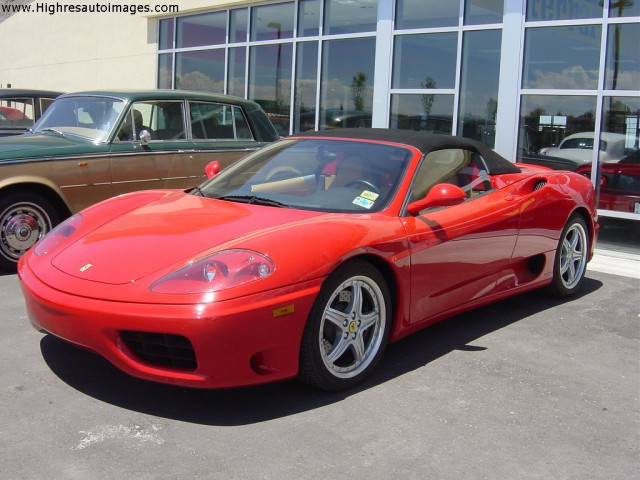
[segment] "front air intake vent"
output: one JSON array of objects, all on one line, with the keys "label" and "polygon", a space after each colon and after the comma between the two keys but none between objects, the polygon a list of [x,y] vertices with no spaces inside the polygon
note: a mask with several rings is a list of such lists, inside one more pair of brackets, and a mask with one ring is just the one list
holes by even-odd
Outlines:
[{"label": "front air intake vent", "polygon": [[540,189],[547,184],[547,180],[543,179],[539,180],[538,180],[534,186],[533,191],[536,191]]},{"label": "front air intake vent", "polygon": [[168,367],[187,370],[195,370],[197,367],[195,352],[191,343],[186,337],[178,335],[163,333],[131,331],[124,330],[120,332],[120,338],[136,357],[148,363]]}]

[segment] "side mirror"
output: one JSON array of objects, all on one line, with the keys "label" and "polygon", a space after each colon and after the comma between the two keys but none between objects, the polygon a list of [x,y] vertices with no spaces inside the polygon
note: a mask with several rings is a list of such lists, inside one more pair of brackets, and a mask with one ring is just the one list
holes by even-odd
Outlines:
[{"label": "side mirror", "polygon": [[209,163],[208,163],[205,168],[205,174],[208,179],[214,177],[219,174],[220,170],[220,165],[218,161],[213,161]]},{"label": "side mirror", "polygon": [[415,215],[428,208],[437,207],[445,207],[458,205],[464,202],[467,197],[465,192],[458,186],[451,184],[444,183],[442,184],[438,184],[431,188],[425,197],[409,204],[407,210],[410,214]]},{"label": "side mirror", "polygon": [[148,130],[144,129],[139,132],[139,138],[141,142],[142,145],[146,145],[150,142],[151,138],[151,134]]}]

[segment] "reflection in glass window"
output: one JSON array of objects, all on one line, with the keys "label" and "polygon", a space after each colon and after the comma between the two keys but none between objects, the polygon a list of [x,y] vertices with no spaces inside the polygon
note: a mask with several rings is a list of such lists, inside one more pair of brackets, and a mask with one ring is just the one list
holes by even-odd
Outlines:
[{"label": "reflection in glass window", "polygon": [[169,49],[173,48],[174,30],[174,24],[175,22],[173,18],[169,19],[164,19],[159,22],[159,49]]},{"label": "reflection in glass window", "polygon": [[480,141],[491,147],[495,147],[495,124],[497,112],[497,106],[500,62],[501,30],[481,30],[465,32],[463,42],[462,69],[458,126],[457,135]]},{"label": "reflection in glass window", "polygon": [[283,130],[289,131],[288,118],[290,108],[292,65],[292,44],[273,44],[250,47],[249,88],[249,98],[260,104],[269,115],[284,120]]},{"label": "reflection in glass window", "polygon": [[230,43],[243,42],[247,42],[248,18],[248,10],[246,9],[236,9],[230,11],[230,17],[229,40]]},{"label": "reflection in glass window", "polygon": [[605,89],[618,90],[638,90],[640,86],[640,24],[617,24],[609,26],[607,46],[607,55],[605,75]]},{"label": "reflection in glass window", "polygon": [[584,138],[593,137],[595,126],[596,96],[523,95],[521,102],[520,137],[519,141],[522,146],[522,152],[535,153],[562,158],[571,161],[574,168],[579,164],[590,162],[593,154],[592,150],[578,149],[560,149],[560,145],[564,138],[570,135],[579,134]]},{"label": "reflection in glass window", "polygon": [[162,88],[171,89],[172,87],[173,56],[173,54],[160,54],[158,57],[158,82],[157,87]]},{"label": "reflection in glass window", "polygon": [[624,136],[624,156],[633,154],[637,154],[639,148],[640,130],[640,98],[636,97],[605,97],[603,100],[602,125],[602,131],[617,134]]},{"label": "reflection in glass window", "polygon": [[457,26],[459,23],[460,9],[460,1],[424,0],[397,0],[396,9],[396,29],[407,29],[436,27]]},{"label": "reflection in glass window", "polygon": [[405,35],[396,36],[394,51],[394,58],[392,88],[454,88],[455,84],[457,49],[457,33],[439,33],[435,34]]},{"label": "reflection in glass window", "polygon": [[[604,142],[610,145],[611,153],[621,155],[620,159],[613,159],[613,163],[606,163],[613,154],[601,159],[602,163],[597,166],[597,174],[600,179],[600,185],[598,209],[615,211],[619,212],[640,214],[640,155],[638,142],[640,135],[640,99],[636,97],[604,97],[603,102],[601,144]],[[601,225],[605,232],[605,237],[618,242],[623,241],[623,234],[628,233],[628,238],[637,251],[639,245],[637,235],[633,235],[631,229],[626,232],[622,230],[613,230],[611,225]],[[580,173],[587,175],[592,173],[592,168],[584,168]],[[607,232],[607,226],[611,229]]]},{"label": "reflection in glass window", "polygon": [[325,0],[324,23],[324,34],[328,35],[337,34],[368,32],[376,31],[377,27],[377,20],[378,0],[352,0],[348,1],[340,0]]},{"label": "reflection in glass window", "polygon": [[[364,38],[333,40],[324,42],[322,63],[321,86],[321,108],[320,125],[331,126],[367,126],[371,125],[370,121],[373,102],[373,83],[375,38]],[[344,114],[352,115],[347,119]]]},{"label": "reflection in glass window", "polygon": [[636,0],[631,1],[627,0],[611,0],[609,8],[609,17],[627,17],[640,16],[640,3]]},{"label": "reflection in glass window", "polygon": [[252,7],[251,14],[251,40],[276,40],[284,38],[290,38],[293,36],[294,12],[294,4],[291,2],[264,6]]},{"label": "reflection in glass window", "polygon": [[306,131],[315,129],[316,96],[317,86],[318,50],[318,42],[298,43],[296,65],[295,96],[294,116],[295,120],[294,132]]},{"label": "reflection in glass window", "polygon": [[315,36],[319,34],[321,0],[300,0],[298,5],[299,5],[297,34],[299,37],[304,36]]},{"label": "reflection in glass window", "polygon": [[222,93],[224,92],[224,49],[216,49],[214,50],[202,50],[182,52],[176,53],[176,71],[175,88],[180,89]]},{"label": "reflection in glass window", "polygon": [[565,20],[595,18],[601,18],[603,9],[603,0],[559,1],[535,0],[528,0],[526,17],[527,21],[542,21]]},{"label": "reflection in glass window", "polygon": [[453,134],[453,119],[454,95],[416,94],[395,94],[391,96],[391,109],[390,128],[394,128],[425,131],[430,133],[449,134]]},{"label": "reflection in glass window", "polygon": [[601,25],[584,25],[580,26],[547,27],[543,28],[529,28],[526,32],[524,57],[523,88],[554,89],[597,89],[600,50],[601,30]]},{"label": "reflection in glass window", "polygon": [[179,48],[213,45],[225,43],[226,39],[226,12],[211,13],[181,17],[177,18],[177,32],[176,47]]},{"label": "reflection in glass window", "polygon": [[504,0],[467,0],[465,3],[465,13],[464,17],[465,25],[474,25],[483,24],[502,23],[503,19],[504,4]]},{"label": "reflection in glass window", "polygon": [[245,83],[246,61],[246,47],[239,47],[237,48],[229,48],[228,68],[227,89],[227,94],[242,97],[245,95]]}]

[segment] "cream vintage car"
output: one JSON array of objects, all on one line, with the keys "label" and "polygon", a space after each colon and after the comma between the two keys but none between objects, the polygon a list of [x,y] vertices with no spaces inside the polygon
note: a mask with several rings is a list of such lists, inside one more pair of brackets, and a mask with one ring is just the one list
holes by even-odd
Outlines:
[{"label": "cream vintage car", "polygon": [[59,96],[27,134],[0,138],[0,268],[13,268],[20,257],[54,226],[72,214],[94,203],[119,194],[145,189],[194,187],[204,179],[204,166],[215,160],[223,168],[254,150],[279,138],[273,126],[260,106],[253,102],[234,97],[176,90],[155,90],[151,91],[112,91],[74,93]]}]

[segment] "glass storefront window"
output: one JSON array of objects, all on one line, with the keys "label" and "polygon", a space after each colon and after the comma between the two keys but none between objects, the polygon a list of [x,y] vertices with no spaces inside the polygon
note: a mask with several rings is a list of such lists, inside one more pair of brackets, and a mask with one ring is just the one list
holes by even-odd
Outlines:
[{"label": "glass storefront window", "polygon": [[312,130],[315,130],[316,97],[317,87],[318,49],[318,42],[307,42],[298,44],[296,64],[295,93],[294,116],[294,133]]},{"label": "glass storefront window", "polygon": [[293,2],[251,7],[251,41],[277,40],[287,38],[292,38],[293,34],[294,16],[294,6]]},{"label": "glass storefront window", "polygon": [[442,94],[438,95],[432,94],[393,94],[391,98],[390,128],[406,129],[424,131],[431,133],[448,134],[452,134],[453,128],[453,119],[454,99],[453,95]]},{"label": "glass storefront window", "polygon": [[316,36],[319,34],[320,16],[321,0],[300,0],[299,5],[297,34],[299,37],[310,36]]},{"label": "glass storefront window", "polygon": [[597,18],[601,18],[603,10],[603,0],[558,1],[540,0],[528,0],[527,4],[526,21],[543,21],[566,20]]},{"label": "glass storefront window", "polygon": [[482,30],[473,32],[465,32],[463,40],[462,67],[459,107],[459,114],[457,134],[469,138],[480,141],[490,147],[495,147],[495,124],[497,113],[497,107],[500,61],[501,39],[501,30]]},{"label": "glass storefront window", "polygon": [[289,123],[288,116],[290,111],[292,54],[292,43],[250,46],[249,71],[249,98],[260,104],[269,115],[279,119],[286,118],[279,127],[282,131],[289,131]]},{"label": "glass storefront window", "polygon": [[172,17],[171,19],[164,19],[159,22],[159,44],[158,46],[160,50],[164,50],[173,48],[174,32],[174,27],[175,21]]},{"label": "glass storefront window", "polygon": [[224,82],[225,54],[224,49],[215,49],[211,50],[201,50],[181,52],[176,53],[176,68],[175,89],[181,89],[220,93],[224,93]]},{"label": "glass storefront window", "polygon": [[636,0],[611,0],[609,8],[609,17],[629,17],[640,16],[640,3]]},{"label": "glass storefront window", "polygon": [[483,24],[502,23],[503,19],[504,4],[504,0],[467,0],[465,3],[465,12],[464,19],[465,25],[474,25]]},{"label": "glass storefront window", "polygon": [[596,103],[596,96],[531,95],[523,95],[521,100],[519,144],[521,148],[518,157],[518,161],[540,164],[548,167],[573,170],[592,161],[593,155]]},{"label": "glass storefront window", "polygon": [[172,89],[173,58],[173,54],[169,53],[170,54],[160,54],[158,58],[158,77],[157,88],[161,88]]},{"label": "glass storefront window", "polygon": [[248,27],[248,10],[246,9],[236,9],[230,11],[230,17],[229,40],[230,43],[245,42],[247,41]]},{"label": "glass storefront window", "polygon": [[605,77],[605,89],[616,90],[640,90],[640,24],[617,24],[609,26],[608,35]]},{"label": "glass storefront window", "polygon": [[409,29],[438,27],[457,26],[459,23],[460,11],[460,1],[424,0],[397,0],[396,7],[396,29]]},{"label": "glass storefront window", "polygon": [[377,20],[378,0],[325,0],[324,21],[324,34],[327,35],[368,32],[376,31],[377,25]]},{"label": "glass storefront window", "polygon": [[227,93],[234,96],[245,97],[245,84],[246,62],[246,47],[237,47],[235,48],[230,48],[227,69]]},{"label": "glass storefront window", "polygon": [[427,89],[442,88],[450,89],[455,87],[457,48],[458,33],[434,33],[436,34],[400,35],[395,37],[392,88],[423,88]]},{"label": "glass storefront window", "polygon": [[597,89],[598,83],[601,31],[601,25],[585,25],[583,26],[572,26],[532,28],[526,30],[522,88],[551,89]]},{"label": "glass storefront window", "polygon": [[320,129],[339,127],[363,127],[371,126],[371,120],[373,100],[373,86],[375,37],[333,40],[324,42],[323,47],[321,82],[321,96]]},{"label": "glass storefront window", "polygon": [[181,17],[177,17],[177,29],[176,48],[182,48],[222,44],[226,42],[226,20],[227,16],[226,12],[211,13]]},{"label": "glass storefront window", "polygon": [[627,214],[640,214],[640,157],[639,148],[640,126],[640,99],[636,97],[605,97],[603,102],[601,143],[606,142],[607,150],[600,158],[601,162],[598,166],[598,174],[600,178],[599,209],[620,212]]}]

